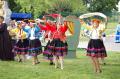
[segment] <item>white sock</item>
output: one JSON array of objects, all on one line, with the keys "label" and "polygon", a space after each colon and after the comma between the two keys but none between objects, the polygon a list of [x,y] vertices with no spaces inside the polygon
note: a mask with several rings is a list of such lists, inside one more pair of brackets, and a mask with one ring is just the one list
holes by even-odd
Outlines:
[{"label": "white sock", "polygon": [[59,67],[58,66],[57,58],[55,56],[54,58],[55,68]]},{"label": "white sock", "polygon": [[64,63],[62,58],[61,60],[60,58],[61,69],[63,69],[63,63]]}]

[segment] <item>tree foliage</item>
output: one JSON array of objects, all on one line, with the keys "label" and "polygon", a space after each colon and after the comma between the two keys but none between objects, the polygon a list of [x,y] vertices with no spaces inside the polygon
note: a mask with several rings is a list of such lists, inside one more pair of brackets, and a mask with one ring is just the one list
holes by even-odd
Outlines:
[{"label": "tree foliage", "polygon": [[116,10],[119,9],[115,6],[118,4],[119,0],[83,0],[86,5],[89,5],[89,9],[88,7],[89,11],[94,12],[101,12],[105,13],[108,12],[112,12],[112,10]]},{"label": "tree foliage", "polygon": [[52,8],[51,12],[54,13],[54,12],[56,13],[60,13],[64,16],[71,15],[75,14],[73,15],[79,15],[83,13],[87,12],[87,9],[83,3],[83,1],[81,0],[54,0],[53,5],[52,3]]},{"label": "tree foliage", "polygon": [[10,8],[12,11],[13,12],[19,12],[32,13],[33,17],[36,18],[38,17],[45,12],[49,11],[47,10],[51,8],[51,6],[49,0],[8,0]]},{"label": "tree foliage", "polygon": [[32,13],[33,17],[36,18],[40,16],[41,15],[43,15],[47,13],[47,14],[52,13],[60,13],[60,12],[65,16],[70,14],[81,15],[79,14],[84,13],[88,10],[87,9],[83,3],[83,1],[81,0],[8,0],[10,7],[13,12],[21,12]]}]

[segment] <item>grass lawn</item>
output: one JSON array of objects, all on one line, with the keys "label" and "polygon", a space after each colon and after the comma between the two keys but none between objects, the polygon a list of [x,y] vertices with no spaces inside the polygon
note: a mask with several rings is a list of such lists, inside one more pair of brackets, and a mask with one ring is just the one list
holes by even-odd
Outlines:
[{"label": "grass lawn", "polygon": [[116,52],[108,52],[108,57],[106,59],[107,65],[103,66],[102,65],[103,73],[99,74],[94,73],[93,68],[91,62],[91,60],[87,57],[85,55],[85,51],[77,49],[77,58],[75,59],[65,59],[65,66],[64,70],[56,69],[55,70],[54,66],[50,66],[47,64],[50,64],[41,58],[43,56],[40,56],[41,62],[39,65],[34,65],[36,66],[31,65],[31,60],[29,60],[25,63],[19,63],[15,61],[8,62],[6,61],[0,61],[0,79],[120,79],[120,53]]},{"label": "grass lawn", "polygon": [[107,24],[107,28],[105,32],[107,36],[108,35],[115,34],[116,27],[118,23],[114,22],[110,22]]}]

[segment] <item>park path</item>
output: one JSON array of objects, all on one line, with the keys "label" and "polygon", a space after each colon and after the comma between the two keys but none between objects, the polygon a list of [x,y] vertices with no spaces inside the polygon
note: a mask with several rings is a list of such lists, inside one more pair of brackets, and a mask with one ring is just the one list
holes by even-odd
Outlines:
[{"label": "park path", "polygon": [[[104,45],[105,45],[107,51],[115,51],[120,52],[120,43],[114,43],[114,36],[110,36],[106,37],[106,40],[104,41]],[[89,41],[80,41],[78,47],[79,48],[87,48],[88,42]]]}]

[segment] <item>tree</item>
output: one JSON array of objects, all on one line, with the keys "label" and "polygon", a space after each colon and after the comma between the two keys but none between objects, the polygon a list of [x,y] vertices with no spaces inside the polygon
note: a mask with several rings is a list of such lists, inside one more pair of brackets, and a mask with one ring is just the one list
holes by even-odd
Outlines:
[{"label": "tree", "polygon": [[47,12],[51,7],[51,4],[52,0],[51,1],[47,0],[8,0],[10,8],[12,11],[13,12],[21,12],[28,13],[32,13],[33,17],[34,18],[38,18],[43,12]]},{"label": "tree", "polygon": [[55,4],[52,4],[53,7],[51,11],[54,13],[54,12],[59,13],[60,13],[64,16],[71,15],[78,15],[78,16],[83,13],[87,12],[87,9],[83,3],[83,1],[81,0],[55,0],[55,2],[52,2]]},{"label": "tree", "polygon": [[[8,0],[9,6],[11,10],[15,12],[19,12],[22,8],[21,5],[14,0]],[[13,6],[13,4],[14,4],[14,5]]]},{"label": "tree", "polygon": [[83,1],[81,0],[8,0],[10,7],[13,12],[19,12],[32,13],[33,17],[36,18],[38,18],[41,14],[41,16],[45,14],[56,13],[61,13],[63,16],[72,15],[70,14],[79,15],[83,13],[87,12],[87,9],[83,3]]},{"label": "tree", "polygon": [[83,0],[86,5],[89,4],[88,8],[90,10],[88,11],[95,12],[101,12],[105,13],[108,12],[112,12],[112,10],[116,10],[119,9],[115,6],[118,4],[119,0]]},{"label": "tree", "polygon": [[72,10],[72,6],[70,2],[68,1],[70,0],[55,0],[55,2],[53,2],[52,6],[52,10],[51,8],[50,13],[60,13],[64,16],[71,14]]},{"label": "tree", "polygon": [[78,16],[81,14],[88,12],[87,7],[85,6],[83,1],[81,0],[70,0],[70,1],[72,4],[73,14],[77,15]]}]

